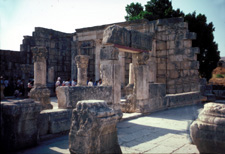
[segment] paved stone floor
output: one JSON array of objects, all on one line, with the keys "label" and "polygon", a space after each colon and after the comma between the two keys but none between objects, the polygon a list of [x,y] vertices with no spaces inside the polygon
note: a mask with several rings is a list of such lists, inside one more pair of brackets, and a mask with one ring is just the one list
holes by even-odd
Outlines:
[{"label": "paved stone floor", "polygon": [[[201,105],[193,105],[195,106],[190,106],[172,109],[167,110],[154,113],[150,115],[144,116],[139,115],[141,114],[125,114],[124,117],[128,119],[117,124],[118,130],[118,138],[121,149],[123,153],[186,153],[184,154],[191,153],[189,154],[199,153],[195,145],[191,144],[191,141],[189,135],[189,127],[191,123],[197,116],[202,107]],[[19,152],[21,154],[50,154],[69,153],[68,144],[69,146],[68,135],[64,135],[47,141],[41,142],[38,146]],[[132,117],[132,116],[137,117],[129,120],[129,116]]]}]

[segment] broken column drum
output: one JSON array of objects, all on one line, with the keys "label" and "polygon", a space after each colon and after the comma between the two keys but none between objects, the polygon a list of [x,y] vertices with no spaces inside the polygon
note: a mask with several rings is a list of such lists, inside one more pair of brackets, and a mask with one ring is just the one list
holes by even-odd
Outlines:
[{"label": "broken column drum", "polygon": [[47,49],[44,47],[33,47],[32,49],[34,64],[34,86],[31,90],[30,93],[30,97],[36,100],[36,101],[40,101],[41,105],[42,105],[42,109],[52,109],[53,107],[50,103],[50,91],[46,86],[46,65]]},{"label": "broken column drum", "polygon": [[194,143],[197,147],[200,153],[211,153],[224,154],[225,148],[225,104],[215,103],[208,103],[204,105],[204,109],[199,115],[197,120],[193,122],[190,128],[190,134]]},{"label": "broken column drum", "polygon": [[87,70],[88,66],[89,56],[83,55],[79,55],[75,57],[75,59],[78,71],[77,74],[78,79],[77,80],[77,85],[80,86],[87,86]]}]

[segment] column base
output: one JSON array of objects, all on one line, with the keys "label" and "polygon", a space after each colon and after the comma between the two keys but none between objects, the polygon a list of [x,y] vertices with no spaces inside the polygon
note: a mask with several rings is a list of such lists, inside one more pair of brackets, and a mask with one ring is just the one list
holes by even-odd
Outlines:
[{"label": "column base", "polygon": [[30,92],[30,97],[36,101],[39,101],[41,103],[42,109],[42,110],[51,109],[54,107],[51,105],[50,96],[50,90],[45,86],[38,86],[33,88],[32,88]]}]

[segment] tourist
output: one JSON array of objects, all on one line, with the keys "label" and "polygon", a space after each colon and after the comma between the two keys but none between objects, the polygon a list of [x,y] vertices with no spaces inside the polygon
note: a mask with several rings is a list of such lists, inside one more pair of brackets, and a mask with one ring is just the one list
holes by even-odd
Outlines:
[{"label": "tourist", "polygon": [[91,78],[88,83],[88,86],[93,86],[93,83]]},{"label": "tourist", "polygon": [[97,86],[100,86],[102,83],[102,79],[98,79],[100,80],[98,81]]},{"label": "tourist", "polygon": [[7,77],[6,78],[4,81],[4,87],[5,85],[4,94],[5,96],[9,96],[9,81]]},{"label": "tourist", "polygon": [[77,85],[77,80],[75,79],[73,79],[72,84],[73,87]]},{"label": "tourist", "polygon": [[61,86],[61,79],[62,78],[58,77],[56,82],[55,85],[56,89],[58,86]]},{"label": "tourist", "polygon": [[66,80],[68,81],[65,81],[64,85],[69,87],[71,84],[70,83],[70,79]]},{"label": "tourist", "polygon": [[33,86],[33,81],[29,80],[28,85],[28,93],[29,93]]}]

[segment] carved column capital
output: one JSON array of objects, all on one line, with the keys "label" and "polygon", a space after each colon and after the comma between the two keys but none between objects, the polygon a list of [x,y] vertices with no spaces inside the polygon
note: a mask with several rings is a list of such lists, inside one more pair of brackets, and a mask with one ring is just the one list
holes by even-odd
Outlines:
[{"label": "carved column capital", "polygon": [[79,68],[87,68],[88,67],[89,57],[90,56],[84,55],[77,55],[75,58],[76,64],[78,69]]},{"label": "carved column capital", "polygon": [[149,53],[148,53],[143,52],[138,54],[133,54],[133,58],[135,59],[134,62],[135,60],[135,65],[146,65],[150,57]]},{"label": "carved column capital", "polygon": [[45,47],[34,47],[32,48],[31,49],[33,54],[33,58],[34,62],[46,61],[44,60],[46,60],[48,51],[47,50]]}]

